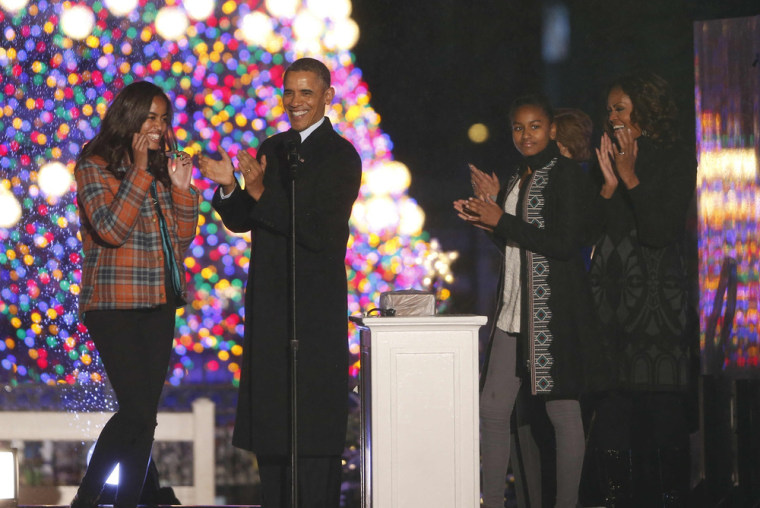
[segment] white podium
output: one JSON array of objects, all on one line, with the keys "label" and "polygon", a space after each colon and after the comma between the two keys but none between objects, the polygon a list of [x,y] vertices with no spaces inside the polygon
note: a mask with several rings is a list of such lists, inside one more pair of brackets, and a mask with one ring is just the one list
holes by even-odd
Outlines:
[{"label": "white podium", "polygon": [[362,508],[474,508],[479,506],[478,330],[487,320],[485,316],[461,315],[440,315],[419,317],[376,317],[350,318],[358,325],[361,335],[362,477]]}]

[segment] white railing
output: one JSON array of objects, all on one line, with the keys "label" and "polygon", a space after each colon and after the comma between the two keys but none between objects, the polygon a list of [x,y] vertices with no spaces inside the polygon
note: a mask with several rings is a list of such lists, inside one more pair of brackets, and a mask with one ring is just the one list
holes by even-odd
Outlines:
[{"label": "white railing", "polygon": [[[193,443],[193,486],[172,486],[177,497],[187,505],[213,505],[215,497],[215,480],[214,453],[215,445],[214,422],[214,403],[205,397],[193,401],[192,412],[159,412],[157,419],[158,424],[155,431],[154,441],[188,441]],[[0,411],[0,440],[41,441],[95,441],[101,430],[113,413],[65,412],[48,412]],[[49,500],[48,504],[67,505],[74,496],[77,486],[57,486],[58,500]],[[20,493],[22,499],[26,497],[23,486]]]}]

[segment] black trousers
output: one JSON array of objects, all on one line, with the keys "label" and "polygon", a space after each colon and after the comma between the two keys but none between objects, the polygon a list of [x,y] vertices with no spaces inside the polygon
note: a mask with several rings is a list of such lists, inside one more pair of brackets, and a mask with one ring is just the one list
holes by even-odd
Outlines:
[{"label": "black trousers", "polygon": [[[340,503],[340,497],[341,475],[342,469],[340,456],[298,456],[298,486],[299,508],[338,508]],[[257,456],[262,489],[262,508],[290,508],[290,492],[291,488],[289,458],[284,456]]]},{"label": "black trousers", "polygon": [[97,348],[118,403],[118,410],[101,431],[88,467],[79,489],[80,495],[87,499],[96,499],[115,465],[119,464],[120,476],[115,505],[125,508],[132,508],[136,506],[143,486],[152,446],[159,400],[168,368],[174,332],[175,318],[175,307],[171,305],[162,305],[157,308],[140,310],[87,311],[85,318],[85,323]]}]

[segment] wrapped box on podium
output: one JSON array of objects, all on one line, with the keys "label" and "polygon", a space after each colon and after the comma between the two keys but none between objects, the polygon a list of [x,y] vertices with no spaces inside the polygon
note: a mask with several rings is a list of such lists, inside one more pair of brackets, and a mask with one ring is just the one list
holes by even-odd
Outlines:
[{"label": "wrapped box on podium", "polygon": [[403,290],[385,292],[381,294],[379,308],[383,310],[393,309],[393,316],[433,316],[436,312],[436,307],[435,296],[433,292],[409,289]]}]

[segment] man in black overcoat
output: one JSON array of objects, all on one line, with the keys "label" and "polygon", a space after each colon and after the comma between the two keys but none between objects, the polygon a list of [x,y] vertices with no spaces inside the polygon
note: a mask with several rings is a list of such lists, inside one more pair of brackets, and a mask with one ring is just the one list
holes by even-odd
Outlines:
[{"label": "man in black overcoat", "polygon": [[262,484],[263,506],[269,508],[289,507],[289,410],[289,316],[288,239],[290,210],[289,155],[297,150],[296,203],[296,330],[298,341],[298,467],[299,498],[301,507],[338,507],[340,491],[341,457],[345,444],[348,386],[346,245],[349,235],[348,221],[361,183],[361,159],[352,145],[335,132],[324,111],[334,97],[328,68],[316,59],[305,58],[295,61],[284,74],[282,102],[292,127],[263,141],[255,159],[242,149],[238,155],[238,168],[245,183],[244,189],[238,182],[231,159],[220,147],[221,161],[200,157],[201,174],[219,184],[212,203],[227,228],[234,232],[252,232],[252,248],[245,302],[245,338],[233,445],[256,452]]}]

